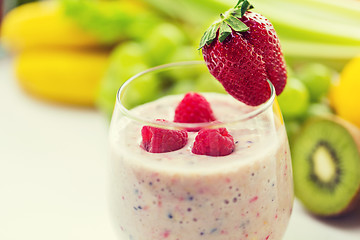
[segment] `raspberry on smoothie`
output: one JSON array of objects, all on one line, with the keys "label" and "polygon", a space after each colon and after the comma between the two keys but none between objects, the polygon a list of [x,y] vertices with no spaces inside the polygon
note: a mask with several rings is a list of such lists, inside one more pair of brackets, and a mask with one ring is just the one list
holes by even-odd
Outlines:
[{"label": "raspberry on smoothie", "polygon": [[[183,130],[173,130],[158,128],[150,126],[144,126],[141,130],[142,138],[141,147],[147,151],[153,153],[160,153],[174,151],[180,149],[186,145],[188,136],[187,132]],[[167,122],[163,119],[158,119],[155,121],[162,122]]]},{"label": "raspberry on smoothie", "polygon": [[174,122],[185,123],[192,123],[211,122],[217,120],[214,116],[210,105],[204,97],[198,93],[187,93],[182,100],[175,109],[175,113]]},{"label": "raspberry on smoothie", "polygon": [[195,138],[195,140],[192,149],[192,153],[196,154],[212,156],[225,156],[231,154],[235,148],[235,144],[233,138],[227,130],[226,128],[219,128],[217,129],[201,129]]}]

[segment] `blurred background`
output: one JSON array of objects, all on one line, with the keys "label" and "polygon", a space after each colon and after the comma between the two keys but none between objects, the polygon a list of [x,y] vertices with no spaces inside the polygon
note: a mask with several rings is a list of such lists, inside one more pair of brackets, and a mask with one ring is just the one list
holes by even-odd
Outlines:
[{"label": "blurred background", "polygon": [[[236,4],[235,0],[51,0],[45,1],[23,0],[0,0],[0,7],[0,235],[0,239],[108,239],[116,239],[107,210],[107,130],[119,86],[130,77],[139,72],[160,64],[179,61],[202,60],[201,52],[197,48],[203,32],[220,14]],[[296,138],[303,136],[303,127],[312,124],[312,119],[329,119],[344,132],[345,138],[355,143],[355,155],[344,160],[353,163],[352,182],[348,183],[355,191],[350,197],[355,201],[347,204],[356,206],[341,218],[331,218],[339,213],[329,210],[327,218],[318,218],[299,201],[303,196],[295,201],[294,212],[285,240],[310,239],[360,239],[360,205],[359,201],[360,179],[360,0],[252,0],[256,12],[262,13],[272,22],[279,36],[288,69],[288,83],[284,91],[278,98],[285,122],[292,151],[303,147]],[[149,80],[147,89],[134,89],[132,107],[150,100],[164,92],[177,93],[192,89],[202,92],[220,90],[218,85],[212,87],[204,78],[186,79],[181,76],[170,76],[165,86],[157,86]],[[329,156],[318,162],[324,168],[336,173],[343,163]],[[307,201],[318,201],[310,196],[306,196]],[[350,124],[351,130],[340,127]]]}]

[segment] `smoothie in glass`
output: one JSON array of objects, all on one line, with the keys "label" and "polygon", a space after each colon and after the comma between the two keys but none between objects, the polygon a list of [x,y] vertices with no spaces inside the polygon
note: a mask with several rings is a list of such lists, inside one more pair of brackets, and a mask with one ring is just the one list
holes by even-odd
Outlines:
[{"label": "smoothie in glass", "polygon": [[[184,94],[165,96],[129,110],[122,106],[122,97],[120,88],[110,130],[111,158],[111,211],[120,239],[139,240],[158,240],[162,239],[181,240],[236,240],[243,239],[280,240],[285,231],[292,210],[293,192],[290,153],[286,134],[281,115],[278,108],[273,86],[270,100],[257,107],[248,106],[236,100],[229,95],[216,93],[201,93],[210,104],[217,120],[216,123],[189,124],[200,128],[216,128],[225,127],[234,138],[235,148],[230,155],[218,157],[193,154],[191,150],[197,132],[189,131],[187,145],[178,150],[164,153],[150,153],[141,148],[141,128],[146,125],[156,126],[155,119],[166,119],[171,129],[190,129],[188,124],[172,123],[176,106],[183,98]],[[136,77],[129,81],[137,81]]]}]

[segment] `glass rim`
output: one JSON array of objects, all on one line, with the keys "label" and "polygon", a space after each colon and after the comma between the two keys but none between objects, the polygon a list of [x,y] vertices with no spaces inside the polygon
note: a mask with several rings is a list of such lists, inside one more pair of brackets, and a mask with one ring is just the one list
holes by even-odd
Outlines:
[{"label": "glass rim", "polygon": [[154,72],[158,70],[163,70],[170,69],[178,67],[185,66],[205,65],[205,61],[199,61],[196,60],[192,61],[188,61],[176,62],[165,64],[159,65],[155,67],[150,68],[138,73],[131,77],[122,84],[118,90],[116,96],[116,102],[121,113],[125,116],[133,120],[141,123],[147,125],[164,128],[166,125],[166,128],[188,129],[191,128],[203,128],[207,127],[214,128],[222,127],[225,125],[233,124],[247,120],[255,117],[262,113],[272,106],[275,99],[276,94],[275,89],[272,83],[268,79],[267,81],[270,87],[271,93],[269,99],[265,102],[257,106],[254,106],[254,109],[246,113],[239,114],[239,117],[233,120],[220,122],[218,121],[199,123],[182,123],[169,121],[165,122],[160,122],[155,119],[149,120],[136,115],[136,114],[131,113],[131,111],[122,104],[121,99],[121,93],[123,93],[128,85],[133,81],[142,76],[146,74]]}]

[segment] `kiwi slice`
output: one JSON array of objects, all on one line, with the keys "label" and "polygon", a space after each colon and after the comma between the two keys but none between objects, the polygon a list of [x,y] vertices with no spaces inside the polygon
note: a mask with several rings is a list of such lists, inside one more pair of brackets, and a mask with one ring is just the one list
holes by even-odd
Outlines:
[{"label": "kiwi slice", "polygon": [[320,216],[337,216],[342,215],[352,210],[355,206],[360,197],[360,155],[359,150],[360,144],[359,139],[360,135],[360,131],[353,126],[342,120],[335,118],[314,118],[306,122],[292,143],[291,150],[293,169],[295,194],[297,197],[310,212]]}]

